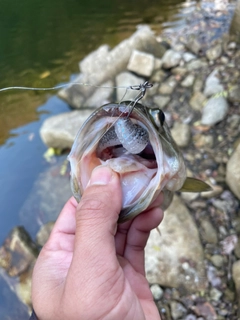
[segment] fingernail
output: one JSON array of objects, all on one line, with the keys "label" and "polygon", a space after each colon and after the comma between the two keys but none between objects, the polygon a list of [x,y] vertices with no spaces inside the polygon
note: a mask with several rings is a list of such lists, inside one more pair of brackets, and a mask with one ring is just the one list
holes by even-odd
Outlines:
[{"label": "fingernail", "polygon": [[112,171],[109,167],[103,166],[99,166],[101,167],[96,167],[92,172],[91,179],[90,177],[89,185],[105,185],[109,183],[112,177]]}]

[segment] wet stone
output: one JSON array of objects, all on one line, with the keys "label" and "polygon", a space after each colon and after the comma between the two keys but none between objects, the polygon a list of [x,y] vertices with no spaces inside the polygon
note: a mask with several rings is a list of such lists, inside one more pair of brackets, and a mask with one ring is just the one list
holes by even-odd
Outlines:
[{"label": "wet stone", "polygon": [[193,53],[197,55],[202,51],[202,45],[196,37],[195,35],[193,36],[191,36],[191,37],[186,44],[186,47]]},{"label": "wet stone", "polygon": [[155,95],[157,96],[154,96],[153,101],[160,109],[164,109],[167,106],[171,99],[170,96],[159,95]]},{"label": "wet stone", "polygon": [[223,120],[226,116],[229,108],[227,100],[223,97],[221,96],[219,97],[214,97],[209,99],[203,109],[203,112],[201,122],[204,125],[211,126]]},{"label": "wet stone", "polygon": [[154,69],[154,63],[155,65],[154,56],[151,54],[147,53],[138,51],[139,50],[133,50],[132,54],[129,60],[129,62],[127,66],[127,70],[130,71],[134,72],[140,75],[140,76],[149,77],[151,76]]},{"label": "wet stone", "polygon": [[178,66],[180,62],[182,57],[180,53],[175,51],[171,49],[170,49],[166,51],[162,59],[163,65],[162,63],[162,67],[165,69],[169,69]]},{"label": "wet stone", "polygon": [[173,138],[179,147],[184,147],[188,146],[191,136],[191,130],[189,125],[187,124],[182,123],[178,122],[174,122],[174,125],[172,129],[171,128],[171,133]]}]

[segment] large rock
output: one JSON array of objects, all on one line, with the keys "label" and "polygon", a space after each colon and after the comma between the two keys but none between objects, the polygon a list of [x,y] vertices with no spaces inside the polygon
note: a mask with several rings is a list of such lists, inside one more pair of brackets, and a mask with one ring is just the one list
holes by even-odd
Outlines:
[{"label": "large rock", "polygon": [[211,126],[223,120],[227,114],[228,110],[229,109],[227,100],[224,97],[220,96],[218,97],[214,97],[209,99],[205,106],[204,105],[203,112],[201,122],[204,125]]},{"label": "large rock", "polygon": [[230,35],[234,36],[236,41],[239,43],[240,43],[240,0],[238,0],[236,6],[233,18],[231,23],[230,30]]},{"label": "large rock", "polygon": [[40,129],[40,135],[44,143],[49,147],[64,149],[67,148],[71,148],[76,135],[78,131],[86,119],[91,115],[92,111],[90,110],[83,110],[79,111],[68,112],[64,113],[50,117],[45,120]]},{"label": "large rock", "polygon": [[127,69],[128,70],[132,72],[134,72],[140,75],[145,77],[149,77],[151,76],[154,69],[155,59],[153,55],[148,53],[137,51],[139,50],[133,50],[133,51],[128,64]]},{"label": "large rock", "polygon": [[[156,58],[161,58],[166,50],[164,46],[157,42],[151,29],[147,26],[141,26],[131,37],[123,41],[113,49],[109,51],[109,47],[105,46],[101,47],[96,51],[87,56],[80,64],[80,68],[82,73],[75,81],[85,84],[90,84],[96,86],[100,86],[108,80],[112,80],[120,73],[126,70],[128,62],[133,50],[137,50],[152,53]],[[88,98],[92,95],[96,88],[92,86],[86,86],[84,85],[80,86],[72,85],[74,86],[69,86],[59,92],[59,96],[68,102],[72,106],[77,108],[81,107]],[[131,82],[127,85],[133,85]]]},{"label": "large rock", "polygon": [[166,210],[164,218],[159,228],[160,230],[160,235],[156,229],[152,231],[145,250],[146,257],[145,262],[146,272],[147,278],[150,283],[157,283],[162,286],[182,288],[185,294],[186,293],[198,290],[205,290],[207,285],[207,281],[205,273],[203,250],[201,245],[197,228],[188,210],[178,197],[174,196],[173,200],[169,208]]},{"label": "large rock", "polygon": [[240,199],[240,145],[239,143],[236,149],[229,160],[227,164],[226,177],[226,181],[230,188],[236,196]]}]

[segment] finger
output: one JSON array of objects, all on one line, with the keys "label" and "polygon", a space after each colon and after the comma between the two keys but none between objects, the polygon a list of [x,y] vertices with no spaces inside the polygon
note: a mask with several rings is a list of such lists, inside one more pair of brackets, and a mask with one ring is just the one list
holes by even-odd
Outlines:
[{"label": "finger", "polygon": [[[117,230],[117,232],[115,238],[116,251],[118,255],[122,256],[124,254],[126,243],[128,231],[131,225],[133,220],[132,221],[128,221],[122,224],[119,224]],[[142,212],[141,214],[151,209],[156,207],[156,208],[160,207],[163,201],[163,193],[160,193],[156,199],[154,201],[149,207],[149,208]]]},{"label": "finger", "polygon": [[[81,200],[77,207],[76,218],[76,225],[75,248],[73,262],[78,264],[80,260],[83,265],[82,256],[88,257],[85,268],[94,268],[97,264],[106,262],[106,259],[113,259],[113,255],[116,258],[114,239],[119,212],[120,212],[122,203],[122,194],[120,180],[117,174],[109,168],[104,166],[94,169],[89,184],[84,192]],[[89,263],[90,259],[92,263]]]},{"label": "finger", "polygon": [[151,230],[155,228],[159,225],[162,220],[163,216],[163,211],[159,208],[153,208],[146,212],[141,214],[134,219],[129,230],[126,242],[125,253],[124,251],[124,256],[131,264],[134,269],[141,274],[145,275],[144,266],[144,250]]},{"label": "finger", "polygon": [[77,202],[74,197],[71,197],[67,202],[63,208],[60,214],[55,223],[49,238],[45,246],[45,248],[49,249],[50,250],[65,250],[69,251],[69,250],[73,251],[73,244],[76,226],[76,221],[75,216],[76,212]]}]

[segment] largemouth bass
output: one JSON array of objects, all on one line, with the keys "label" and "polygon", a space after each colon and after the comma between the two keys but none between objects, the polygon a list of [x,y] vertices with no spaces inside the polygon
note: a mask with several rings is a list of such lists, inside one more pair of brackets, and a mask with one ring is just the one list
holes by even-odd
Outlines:
[{"label": "largemouth bass", "polygon": [[122,209],[119,216],[119,224],[133,218],[149,207],[150,204],[154,201],[162,190],[164,193],[164,205],[165,209],[170,203],[174,192],[181,189],[185,191],[192,191],[196,192],[209,190],[210,187],[203,181],[186,177],[186,167],[181,153],[172,137],[169,129],[165,121],[164,113],[159,109],[153,109],[147,108],[139,103],[135,103],[133,108],[130,101],[125,101],[120,103],[112,103],[104,105],[92,113],[80,129],[75,139],[70,153],[68,157],[71,167],[71,186],[74,197],[79,201],[83,192],[87,185],[94,168],[101,165],[109,166],[120,175],[123,197]]}]

